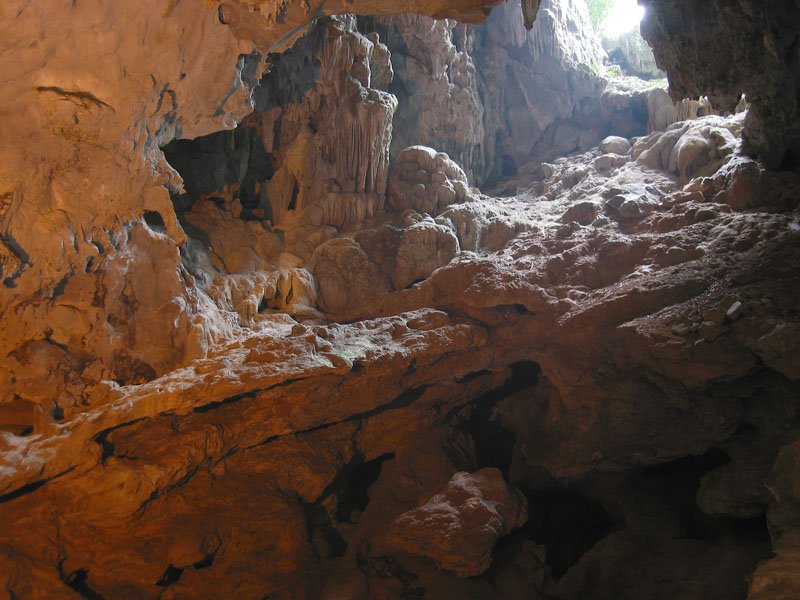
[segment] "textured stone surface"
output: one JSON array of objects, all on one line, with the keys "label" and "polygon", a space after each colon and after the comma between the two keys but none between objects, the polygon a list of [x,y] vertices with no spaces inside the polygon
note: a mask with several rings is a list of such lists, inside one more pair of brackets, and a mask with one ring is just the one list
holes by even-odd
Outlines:
[{"label": "textured stone surface", "polygon": [[471,474],[461,472],[454,474],[444,489],[420,503],[418,507],[400,515],[393,521],[387,536],[387,544],[405,552],[430,558],[441,568],[463,577],[479,575],[489,567],[493,546],[501,536],[522,525],[527,519],[527,502],[519,491],[508,488],[500,472],[495,469],[485,469]]},{"label": "textured stone surface", "polygon": [[[698,115],[681,114],[665,90],[663,82],[644,82],[635,78],[607,76],[604,65],[605,55],[581,0],[544,0],[532,30],[527,32],[519,15],[519,7],[509,2],[496,8],[484,26],[468,27],[451,22],[437,22],[423,16],[407,15],[363,22],[365,30],[377,30],[391,51],[398,79],[388,88],[399,98],[392,148],[393,157],[410,145],[423,144],[443,151],[461,165],[472,182],[477,185],[514,175],[529,163],[535,164],[573,151],[586,150],[611,133],[628,137],[666,128],[671,123]],[[669,120],[648,129],[650,96],[657,93],[660,102],[656,110],[669,111]]]},{"label": "textured stone surface", "polygon": [[795,3],[784,0],[745,0],[738,2],[720,0],[698,5],[690,0],[667,2],[660,0],[643,0],[642,4],[647,9],[641,33],[653,48],[658,65],[668,73],[673,99],[709,95],[714,104],[732,113],[743,92],[751,104],[746,130],[746,151],[760,155],[769,165],[778,166],[784,160],[790,168],[795,168],[800,134],[796,125],[798,105],[797,71],[798,67],[796,41],[800,20],[800,10]]},{"label": "textured stone surface", "polygon": [[[94,384],[90,405],[66,412],[57,425],[32,410],[67,370],[28,370],[24,361],[64,362],[63,351],[46,342],[17,353],[14,375],[32,398],[2,413],[6,430],[20,432],[33,424],[35,435],[3,435],[1,517],[19,525],[4,534],[3,585],[19,596],[65,596],[76,589],[106,596],[196,596],[200,590],[229,588],[233,572],[243,597],[354,594],[436,593],[501,597],[526,589],[569,598],[590,588],[596,595],[703,592],[710,559],[731,595],[743,593],[745,576],[770,550],[765,528],[719,541],[712,532],[688,542],[682,511],[691,510],[705,527],[728,529],[724,519],[759,518],[773,502],[762,486],[781,447],[796,439],[797,392],[796,349],[791,343],[796,282],[792,259],[798,251],[792,175],[761,174],[777,192],[766,197],[756,187],[736,185],[736,172],[762,172],[735,154],[704,164],[704,176],[663,163],[647,166],[632,153],[601,175],[594,166],[600,150],[551,163],[526,194],[503,199],[478,197],[450,206],[436,219],[410,210],[386,213],[383,225],[367,221],[361,230],[297,238],[307,247],[317,240],[306,271],[287,236],[278,271],[229,273],[212,288],[239,307],[238,340],[218,343],[206,358],[141,385]],[[420,553],[463,575],[484,571],[494,540],[525,520],[496,508],[523,504],[498,500],[479,484],[482,528],[459,516],[466,542],[464,552],[418,540],[411,554],[397,551],[398,525],[458,473],[493,467],[490,489],[547,489],[555,482],[569,482],[612,513],[621,530],[565,564],[568,574],[556,583],[534,548],[511,534],[496,552],[508,557],[488,576],[461,580],[416,557]],[[793,520],[770,511],[772,531],[782,531],[778,558],[760,567],[751,589],[789,589],[785,563],[792,560]],[[684,135],[725,130],[737,142],[742,118],[707,117],[653,136],[644,143],[670,156]],[[687,480],[658,471],[660,464],[702,454],[712,447],[724,452],[731,463],[712,462]],[[409,258],[402,240],[429,239],[451,239],[447,255],[425,266],[433,247]],[[678,505],[635,477],[642,469],[667,489],[689,489]],[[533,494],[528,524],[554,522]],[[336,315],[338,322],[319,323],[320,313],[289,312],[293,304]],[[565,546],[544,534],[545,556],[559,556]],[[216,217],[221,232],[231,224],[235,211]],[[734,319],[726,317],[735,301],[749,307]],[[425,278],[406,290],[399,287],[417,274]],[[662,581],[666,571],[682,574],[668,585]],[[493,412],[481,413],[486,398],[497,404]],[[161,235],[139,225],[144,240]],[[219,248],[219,260],[230,262],[225,245]]]},{"label": "textured stone surface", "polygon": [[[96,2],[53,2],[45,9],[36,3],[17,0],[2,7],[3,48],[0,64],[6,82],[0,95],[3,110],[18,117],[7,120],[0,137],[0,190],[2,218],[0,303],[5,307],[0,325],[4,370],[9,356],[30,341],[48,340],[76,358],[74,371],[91,380],[141,381],[205,354],[217,341],[233,334],[225,314],[214,315],[215,308],[178,259],[185,235],[176,219],[166,188],[180,189],[180,177],[165,160],[160,147],[176,137],[191,138],[232,127],[253,109],[252,90],[265,70],[267,53],[283,51],[299,38],[317,15],[359,11],[359,5],[336,2],[229,2],[218,4],[191,0],[106,6]],[[382,192],[387,164],[379,149],[391,112],[391,100],[377,91],[367,92],[340,70],[341,86],[361,90],[367,97],[356,103],[348,125],[346,110],[328,123],[365,138],[328,169],[349,176],[341,191],[357,193],[366,214],[377,202],[372,194]],[[469,1],[407,4],[404,8],[436,16],[481,21],[493,3]],[[338,199],[321,198],[314,206],[317,221],[341,222],[351,217]],[[369,60],[371,42],[344,35],[341,42],[362,60]],[[46,401],[45,412],[88,401],[78,389],[56,402]],[[384,14],[396,11],[390,2],[363,2],[364,13]],[[148,236],[140,221],[147,215],[166,230]],[[158,280],[157,292],[138,282]],[[328,185],[325,168],[315,184]],[[11,387],[9,393],[25,396],[27,390]],[[303,135],[293,147],[302,154]],[[285,189],[275,200],[286,201]]]},{"label": "textured stone surface", "polygon": [[467,178],[460,166],[453,162],[446,153],[437,153],[434,149],[422,146],[413,146],[404,150],[398,155],[392,176],[389,204],[394,210],[415,209],[436,216],[450,205],[465,202],[470,196]]},{"label": "textured stone surface", "polygon": [[[800,181],[793,172],[772,171],[742,154],[742,132],[768,103],[747,116],[702,116],[709,103],[670,104],[627,81],[594,86],[597,75],[578,66],[565,75],[563,43],[577,21],[558,11],[572,3],[543,3],[535,36],[524,33],[519,7],[505,8],[481,35],[450,23],[431,29],[442,71],[432,89],[462,77],[472,90],[469,45],[494,34],[508,81],[542,83],[523,68],[530,51],[550,62],[551,100],[564,97],[565,76],[592,104],[630,124],[632,97],[641,101],[636,127],[657,116],[662,127],[544,164],[520,165],[501,198],[470,191],[456,152],[414,148],[417,170],[397,180],[424,186],[395,205],[384,183],[392,117],[390,38],[357,33],[353,17],[318,20],[312,34],[287,51],[317,12],[391,13],[398,3],[207,3],[184,0],[164,6],[55,2],[50,13],[21,0],[3,6],[2,101],[9,118],[2,129],[0,385],[0,523],[0,588],[15,598],[297,598],[734,597],[789,598],[797,595],[798,291]],[[430,545],[432,529],[417,532],[411,554],[393,545],[409,515],[440,515],[428,501],[438,489],[465,542]],[[598,142],[609,132],[572,121],[574,110],[543,127],[571,150]],[[487,2],[404,2],[431,15],[481,19]],[[158,148],[174,137],[214,133],[171,154],[186,175],[185,192]],[[490,108],[491,119],[537,116],[538,103],[505,97],[513,110]],[[271,73],[253,97],[259,109],[237,131],[223,131],[250,110],[251,91],[271,51]],[[506,141],[530,159],[537,140],[521,126]],[[691,8],[697,21],[720,3]]]},{"label": "textured stone surface", "polygon": [[608,54],[609,58],[624,69],[627,74],[646,79],[659,79],[665,77],[665,73],[658,68],[652,50],[643,38],[637,28],[633,30],[614,37],[610,36],[603,36],[602,45]]}]

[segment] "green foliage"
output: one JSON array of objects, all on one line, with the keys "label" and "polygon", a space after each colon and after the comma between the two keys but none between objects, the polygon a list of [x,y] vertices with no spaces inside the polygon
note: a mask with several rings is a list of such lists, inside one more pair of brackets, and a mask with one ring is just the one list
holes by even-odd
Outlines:
[{"label": "green foliage", "polygon": [[614,0],[585,0],[590,14],[591,19],[595,26],[599,26],[606,17],[614,4]]}]

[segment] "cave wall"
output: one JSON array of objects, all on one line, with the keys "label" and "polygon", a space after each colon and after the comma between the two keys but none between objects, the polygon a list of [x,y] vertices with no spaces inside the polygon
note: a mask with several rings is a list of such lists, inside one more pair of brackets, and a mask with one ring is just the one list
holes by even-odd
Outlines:
[{"label": "cave wall", "polygon": [[377,30],[391,51],[397,75],[390,89],[399,99],[392,149],[394,155],[411,144],[420,143],[445,151],[462,165],[471,181],[479,185],[512,175],[521,167],[589,147],[611,133],[628,136],[646,133],[645,93],[613,86],[604,94],[609,82],[603,75],[604,54],[582,1],[544,0],[532,29],[525,30],[518,3],[506,1],[494,10],[484,26],[467,26],[433,21],[423,16],[404,16],[364,22],[363,28]]},{"label": "cave wall", "polygon": [[751,105],[746,129],[747,151],[762,158],[773,168],[785,163],[790,169],[795,167],[800,135],[796,126],[798,114],[798,67],[800,60],[798,37],[800,26],[800,10],[795,2],[784,0],[753,1],[722,0],[700,4],[686,0],[665,2],[660,0],[641,0],[647,11],[641,28],[643,35],[653,48],[659,66],[668,73],[671,92],[674,98],[708,95],[713,103],[727,111],[733,111],[743,92]]},{"label": "cave wall", "polygon": [[[0,589],[20,598],[359,597],[714,597],[776,598],[797,589],[798,317],[798,181],[793,173],[770,173],[741,153],[742,119],[711,116],[636,139],[612,140],[524,175],[525,193],[493,199],[470,190],[465,172],[438,148],[405,148],[387,163],[392,101],[383,39],[359,33],[351,16],[325,21],[292,52],[285,49],[318,10],[387,13],[398,7],[387,2],[324,4],[191,3],[183,0],[146,15],[143,8],[66,3],[48,16],[24,2],[3,6],[3,17],[44,40],[37,47],[10,30],[3,72],[25,72],[3,100],[26,116],[2,131],[11,167],[4,222],[3,352],[0,452],[0,523]],[[171,138],[223,130],[251,109],[260,108],[236,132],[222,131],[192,147],[200,176],[181,184],[157,148]],[[458,71],[473,85],[465,52],[480,36],[446,23],[432,37]],[[499,24],[504,44],[496,60],[514,70],[513,49],[538,47],[507,15]],[[481,18],[486,3],[408,3],[432,16]],[[104,51],[121,63],[89,87],[77,55],[94,68]],[[270,52],[279,50],[261,91],[250,92]],[[70,81],[36,83],[43,63]],[[384,210],[357,209],[387,190]],[[159,68],[184,85],[164,89]],[[480,153],[464,154],[475,176]],[[430,21],[402,17],[418,31]],[[180,221],[163,185],[171,183]],[[270,189],[284,175],[296,183]]]},{"label": "cave wall", "polygon": [[[7,77],[0,99],[8,115],[2,133],[0,267],[2,271],[0,331],[3,388],[13,397],[42,406],[45,419],[88,402],[87,384],[64,382],[59,364],[70,364],[69,372],[92,385],[103,380],[144,381],[207,353],[214,344],[237,333],[237,320],[195,288],[195,277],[182,265],[180,253],[186,237],[176,218],[168,192],[181,190],[181,177],[164,159],[160,147],[176,137],[190,138],[234,127],[253,107],[252,91],[266,68],[265,55],[287,49],[319,14],[359,11],[358,5],[333,2],[228,2],[216,5],[193,0],[111,7],[91,2],[53,2],[44,11],[38,3],[18,0],[2,6],[2,31],[5,41],[0,66]],[[494,2],[408,3],[433,16],[482,20]],[[394,12],[391,2],[366,2],[363,9],[374,15]],[[46,385],[29,386],[26,373],[34,361]],[[263,245],[270,247],[271,240],[256,232]],[[147,212],[155,228],[144,221]]]}]

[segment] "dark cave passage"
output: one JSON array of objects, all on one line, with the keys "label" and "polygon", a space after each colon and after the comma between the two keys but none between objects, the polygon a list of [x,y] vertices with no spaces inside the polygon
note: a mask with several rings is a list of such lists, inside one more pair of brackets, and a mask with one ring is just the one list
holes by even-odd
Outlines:
[{"label": "dark cave passage", "polygon": [[476,400],[465,428],[474,441],[478,468],[493,467],[500,469],[507,481],[508,480],[516,436],[496,418],[493,412],[497,402],[515,393],[535,386],[541,375],[541,367],[533,361],[522,361],[510,365],[510,375],[502,387],[487,393]]},{"label": "dark cave passage", "polygon": [[368,492],[370,486],[377,481],[380,476],[384,464],[388,461],[394,459],[394,454],[389,453],[369,461],[363,462],[352,468],[346,476],[346,484],[338,497],[337,520],[341,522],[351,522],[355,514],[363,513],[369,503],[370,498]]}]

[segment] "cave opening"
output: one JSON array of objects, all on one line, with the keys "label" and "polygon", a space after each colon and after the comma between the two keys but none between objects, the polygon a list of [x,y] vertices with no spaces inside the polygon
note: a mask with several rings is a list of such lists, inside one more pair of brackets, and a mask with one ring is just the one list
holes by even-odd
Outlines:
[{"label": "cave opening", "polygon": [[89,578],[89,569],[83,568],[71,573],[63,578],[67,586],[76,592],[82,598],[89,600],[104,600],[104,596],[103,596],[89,586],[88,582]]},{"label": "cave opening", "polygon": [[[472,405],[470,415],[465,424],[464,429],[471,437],[475,446],[476,459],[479,468],[491,467],[498,468],[503,474],[506,480],[510,480],[510,470],[516,439],[516,434],[503,424],[494,413],[496,403],[514,394],[535,387],[541,376],[541,366],[533,361],[520,361],[510,365],[510,375],[501,387],[481,395]],[[476,373],[476,377],[481,375]]]},{"label": "cave opening", "polygon": [[144,221],[150,229],[156,232],[164,234],[166,233],[166,224],[161,214],[156,211],[145,211],[143,217]]},{"label": "cave opening", "polygon": [[[658,498],[677,516],[679,536],[691,539],[714,542],[729,538],[740,540],[746,540],[753,550],[754,562],[767,557],[770,539],[765,512],[758,516],[747,518],[710,515],[702,511],[696,500],[702,477],[717,468],[730,463],[730,456],[720,448],[712,447],[701,455],[682,457],[666,463],[644,469],[630,478],[634,487]],[[753,430],[746,425],[739,429],[738,435],[745,435]]]},{"label": "cave opening", "polygon": [[342,491],[338,498],[337,517],[338,522],[352,522],[357,521],[359,515],[364,512],[370,500],[369,489],[379,478],[385,463],[395,458],[394,453],[387,453],[372,460],[363,462],[353,467],[346,477],[346,482]]},{"label": "cave opening", "polygon": [[307,536],[314,554],[321,559],[326,559],[342,557],[347,552],[348,544],[335,525],[332,518],[325,506],[318,502],[312,503],[297,497],[305,515]]},{"label": "cave opening", "polygon": [[596,544],[619,526],[601,504],[574,490],[560,489],[528,493],[532,517],[522,530],[526,538],[543,545],[546,549],[546,563],[550,568],[554,577],[558,580],[573,566]]}]

